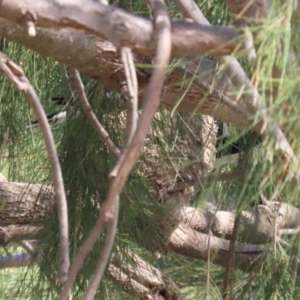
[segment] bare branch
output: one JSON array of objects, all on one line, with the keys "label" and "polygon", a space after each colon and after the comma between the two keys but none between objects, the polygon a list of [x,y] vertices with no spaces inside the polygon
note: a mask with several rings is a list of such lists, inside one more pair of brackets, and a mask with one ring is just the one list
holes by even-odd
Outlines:
[{"label": "bare branch", "polygon": [[[123,68],[120,67],[119,55],[115,46],[108,42],[83,33],[68,29],[60,30],[37,28],[37,36],[28,38],[26,31],[21,27],[1,18],[0,19],[0,35],[25,47],[77,69],[82,73],[96,80],[111,90],[117,92],[121,93],[119,75]],[[161,95],[161,107],[170,110],[184,111],[192,113],[211,115],[221,121],[234,123],[244,127],[253,126],[253,118],[247,118],[236,110],[233,111],[226,103],[219,102],[224,97],[223,89],[224,85],[229,86],[229,81],[225,76],[221,76],[224,80],[217,86],[215,80],[217,73],[215,64],[210,60],[203,57],[191,60],[189,64],[176,68],[166,76],[164,92]],[[139,101],[142,102],[149,79],[149,69],[143,68],[138,72],[139,92]],[[135,61],[141,65],[145,64],[144,56],[135,55]],[[258,132],[261,132],[261,124],[258,124],[252,129]],[[187,78],[179,88],[177,88],[177,83],[182,81],[183,76]],[[183,96],[181,101],[178,105],[178,97]],[[102,53],[99,57],[95,57],[95,53]],[[230,98],[234,101],[235,97],[231,94]],[[78,51],[82,54],[78,57]],[[213,92],[210,91],[213,86],[214,88]],[[254,116],[256,111],[251,114]],[[60,43],[56,42],[60,39]]]},{"label": "bare branch", "polygon": [[69,247],[68,242],[69,238],[68,227],[68,217],[66,196],[65,194],[62,174],[56,150],[54,139],[45,113],[39,99],[29,81],[26,77],[21,67],[20,67],[9,60],[0,52],[0,68],[5,75],[19,91],[23,93],[27,101],[35,114],[39,124],[45,143],[51,168],[55,193],[57,200],[57,204],[60,228],[60,263],[59,280],[63,282],[66,278],[70,264],[69,259]]},{"label": "bare branch", "polygon": [[[129,47],[137,53],[148,55],[154,55],[158,42],[154,37],[153,30],[153,26],[151,21],[129,13],[116,7],[106,5],[90,0],[79,0],[75,2],[64,2],[62,6],[56,1],[49,1],[41,0],[35,1],[23,0],[21,7],[18,0],[1,1],[0,17],[4,18],[20,25],[24,27],[23,20],[35,20],[36,26],[50,28],[50,27],[60,29],[68,27],[72,27],[77,30],[81,30],[99,37],[110,41],[119,48],[124,47]],[[208,52],[215,55],[230,55],[237,50],[242,48],[241,38],[242,36],[237,29],[230,27],[207,26],[178,20],[171,23],[172,33],[172,57],[190,56]],[[26,11],[21,8],[26,7]]]},{"label": "bare branch", "polygon": [[93,111],[90,105],[85,92],[84,90],[84,86],[82,82],[78,71],[74,69],[71,69],[71,74],[75,87],[77,91],[79,100],[84,111],[100,138],[112,152],[113,153],[118,157],[120,154],[120,150],[118,149],[110,138],[108,133],[105,129],[101,124]]},{"label": "bare branch", "polygon": [[116,177],[119,171],[119,169],[124,160],[126,156],[126,151],[125,151],[128,147],[133,138],[136,131],[138,119],[138,111],[137,113],[138,105],[138,88],[137,77],[135,68],[133,60],[133,56],[131,51],[129,48],[123,47],[121,50],[122,59],[124,67],[126,79],[126,85],[122,85],[122,90],[126,97],[128,101],[127,118],[126,133],[127,131],[127,140],[123,151],[121,156],[114,167],[110,174],[110,178],[112,179]]},{"label": "bare branch", "polygon": [[[121,50],[122,60],[124,67],[126,79],[127,86],[128,92],[124,91],[124,94],[127,95],[128,104],[127,123],[127,135],[128,133],[127,144],[131,141],[136,131],[137,124],[138,120],[138,85],[137,78],[132,52],[130,48],[124,47]],[[123,85],[123,90],[125,88]]]},{"label": "bare branch", "polygon": [[116,204],[116,200],[122,189],[128,175],[136,162],[145,138],[149,130],[151,121],[155,113],[159,106],[160,100],[160,95],[163,84],[164,74],[169,61],[171,46],[170,23],[166,9],[162,3],[158,3],[161,4],[159,14],[154,8],[155,16],[160,16],[160,22],[155,21],[156,32],[158,40],[157,55],[156,59],[157,67],[153,72],[146,95],[145,103],[138,129],[128,148],[126,150],[126,157],[116,177],[110,186],[109,192],[105,202],[101,210],[101,215],[97,223],[89,236],[80,249],[78,254],[76,257],[72,266],[67,280],[60,295],[59,300],[63,300],[68,297],[69,291],[85,258],[91,250],[99,235],[106,224],[114,220],[115,212],[117,208]]},{"label": "bare branch", "polygon": [[94,272],[93,277],[86,294],[84,299],[89,300],[94,299],[95,294],[97,290],[99,284],[101,280],[109,259],[114,243],[116,235],[117,229],[118,220],[119,206],[119,197],[116,198],[115,209],[115,213],[114,220],[111,225],[110,223],[108,226],[108,230],[105,241],[104,242],[104,247],[100,256],[96,269],[95,274]]},{"label": "bare branch", "polygon": [[68,298],[70,290],[83,263],[88,254],[92,251],[94,245],[98,238],[100,234],[104,229],[107,224],[104,219],[100,217],[95,225],[92,230],[90,234],[83,244],[80,248],[76,256],[72,265],[71,266],[67,279],[64,284],[61,292],[59,296],[58,300],[63,300]]},{"label": "bare branch", "polygon": [[154,25],[157,41],[158,39],[157,53],[155,60],[156,67],[153,71],[150,81],[145,94],[145,98],[143,102],[144,106],[136,132],[127,149],[125,149],[126,156],[120,167],[119,171],[117,175],[110,186],[109,192],[105,204],[104,209],[106,217],[110,219],[110,215],[114,215],[112,212],[114,200],[116,196],[120,193],[125,183],[126,179],[136,162],[141,151],[145,138],[149,131],[152,119],[158,108],[160,103],[160,96],[163,85],[165,73],[170,58],[171,44],[170,23],[167,11],[163,3],[159,1],[151,2],[155,17]]}]

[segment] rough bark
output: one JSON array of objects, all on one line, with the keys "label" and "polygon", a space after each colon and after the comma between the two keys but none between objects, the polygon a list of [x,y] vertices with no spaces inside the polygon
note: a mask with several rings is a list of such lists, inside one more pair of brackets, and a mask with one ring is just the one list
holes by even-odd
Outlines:
[{"label": "rough bark", "polygon": [[47,214],[53,209],[53,188],[49,186],[43,186],[39,184],[33,184],[9,182],[0,182],[0,205],[1,209],[0,218],[0,226],[19,225],[31,225],[43,223]]},{"label": "rough bark", "polygon": [[[9,236],[10,241],[19,241],[27,238],[38,237],[38,233],[42,229],[38,226],[32,226],[32,222],[41,224],[45,219],[47,215],[54,208],[54,199],[53,190],[50,186],[43,187],[39,185],[31,185],[19,183],[0,182],[0,190],[3,191],[4,199],[1,203],[7,203],[0,213],[0,227],[7,228],[9,219],[11,231],[10,235],[6,233],[2,228],[0,235],[4,237],[4,245],[7,244],[7,238],[5,243],[5,237]],[[203,212],[190,208],[186,208],[181,211],[175,208],[176,214],[169,210],[173,217],[177,218],[176,223],[178,224],[166,239],[164,247],[168,249],[184,255],[201,259],[207,260],[209,251],[211,256],[211,261],[218,264],[225,265],[228,258],[229,241],[211,235],[209,246],[207,232],[209,231],[210,225],[213,215],[211,212]],[[236,249],[236,260],[237,267],[245,270],[251,267],[253,262],[263,251],[265,247],[258,245],[237,244]],[[249,212],[245,212],[245,222],[251,225],[251,240],[258,240],[262,243],[269,243],[270,237],[264,232],[265,228],[271,228],[271,223],[267,223],[265,215],[259,216],[258,213],[248,216]],[[228,212],[217,212],[212,229],[219,235],[223,233],[230,235],[233,226],[234,214],[230,213],[229,222],[222,216]],[[292,219],[291,215],[287,214],[282,216],[281,223],[280,228],[287,228],[283,225],[290,222],[286,221]],[[285,211],[300,214],[296,207],[292,210],[285,209]],[[23,231],[19,229],[21,224],[24,226]],[[18,207],[22,208],[18,211]],[[36,201],[33,200],[38,197]]]},{"label": "rough bark", "polygon": [[[0,16],[17,24],[25,27],[29,21],[34,23],[36,27],[50,27],[58,29],[69,27],[109,40],[118,47],[129,47],[137,53],[148,55],[154,55],[156,50],[157,42],[153,34],[153,30],[152,21],[127,12],[116,7],[101,4],[91,0],[86,1],[80,0],[72,3],[66,2],[60,4],[58,1],[45,1],[41,0],[35,1],[26,0],[22,1],[22,5],[16,0],[3,0],[0,5]],[[178,20],[172,21],[172,57],[180,57],[188,55],[197,55],[210,52],[216,55],[226,55],[231,54],[237,49],[241,49],[241,44],[238,39],[241,35],[235,28],[229,27],[206,26],[194,23]]]},{"label": "rough bark", "polygon": [[[58,31],[51,29],[37,28],[37,33],[35,37],[28,37],[26,28],[18,26],[0,17],[0,35],[40,54],[54,59],[78,70],[89,77],[94,79],[108,88],[113,91],[121,93],[121,83],[125,78],[119,55],[115,46],[109,42],[90,35],[72,30],[67,28]],[[245,118],[245,115],[238,110],[233,109],[222,102],[222,98],[226,96],[230,100],[235,101],[234,97],[223,94],[227,91],[230,92],[230,81],[224,76],[219,76],[219,80],[215,80],[217,72],[215,63],[205,58],[188,61],[183,60],[180,65],[167,75],[165,82],[165,87],[161,97],[161,107],[172,111],[175,107],[179,111],[183,111],[210,115],[217,119],[226,122],[232,122],[242,126],[248,126],[252,125],[252,121]],[[144,91],[150,77],[150,69],[141,67],[137,73],[140,93],[138,98],[142,100]],[[142,66],[144,64],[151,64],[151,58],[147,58],[142,55],[135,55],[136,63]],[[186,79],[182,83],[182,78]]]}]

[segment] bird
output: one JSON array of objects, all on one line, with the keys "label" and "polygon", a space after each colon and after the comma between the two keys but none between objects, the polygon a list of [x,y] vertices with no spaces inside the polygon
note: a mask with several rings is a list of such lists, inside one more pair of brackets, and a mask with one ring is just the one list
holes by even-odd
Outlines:
[{"label": "bird", "polygon": [[[65,111],[60,111],[62,112],[57,112],[50,114],[49,114],[46,116],[48,120],[48,121],[51,125],[55,125],[60,124],[65,122],[67,117],[67,112]],[[35,120],[30,122],[32,123],[25,128],[33,128],[38,126],[38,122],[39,121]]]},{"label": "bird", "polygon": [[[46,115],[48,122],[52,125],[56,125],[64,123],[67,119],[67,110],[65,109]],[[50,100],[56,105],[60,105],[65,106],[68,104],[72,108],[74,107],[75,101],[73,98],[69,101],[67,101],[65,97],[54,97]],[[38,121],[36,120],[30,122],[30,125],[26,126],[27,129],[33,128],[38,126]]]}]

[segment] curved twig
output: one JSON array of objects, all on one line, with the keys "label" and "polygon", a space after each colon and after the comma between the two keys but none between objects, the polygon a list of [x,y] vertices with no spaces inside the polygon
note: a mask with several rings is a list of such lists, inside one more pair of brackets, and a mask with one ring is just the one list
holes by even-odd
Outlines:
[{"label": "curved twig", "polygon": [[96,270],[93,275],[93,277],[86,294],[85,297],[86,300],[91,300],[93,299],[97,289],[101,280],[106,267],[113,247],[116,234],[117,230],[118,219],[119,205],[119,197],[117,197],[115,203],[115,215],[113,223],[109,226],[108,230],[104,244],[104,247],[102,251],[97,265]]},{"label": "curved twig", "polygon": [[[121,54],[125,72],[126,78],[126,86],[124,85],[122,86],[122,90],[126,97],[128,101],[127,120],[126,130],[127,134],[127,140],[124,149],[127,149],[130,143],[133,138],[136,131],[138,120],[138,85],[136,72],[134,64],[133,57],[131,49],[125,47],[121,48]],[[112,179],[116,177],[119,171],[120,166],[123,162],[127,152],[123,150],[121,156],[114,167],[110,174],[110,178]]]},{"label": "curved twig", "polygon": [[82,264],[85,258],[91,250],[99,235],[107,223],[114,220],[115,213],[117,208],[116,203],[116,199],[119,195],[131,170],[134,166],[138,158],[147,133],[149,132],[152,119],[160,104],[160,96],[163,85],[165,73],[169,61],[171,50],[171,43],[170,22],[166,7],[162,1],[156,0],[150,2],[154,11],[155,19],[154,26],[158,42],[156,58],[156,67],[154,70],[145,94],[144,107],[138,127],[135,134],[126,151],[125,159],[121,165],[117,175],[113,180],[110,186],[109,192],[101,212],[101,216],[89,236],[80,249],[76,257],[72,266],[67,280],[60,295],[59,300],[63,300],[67,298],[71,287]]},{"label": "curved twig", "polygon": [[46,147],[51,168],[52,175],[55,193],[57,199],[57,203],[60,231],[60,260],[59,279],[62,283],[66,280],[70,264],[69,257],[69,246],[68,242],[69,238],[68,227],[68,217],[67,204],[62,174],[53,136],[46,115],[38,97],[26,76],[25,75],[21,67],[20,67],[8,59],[0,52],[0,69],[19,91],[23,93],[28,103],[31,107],[37,119]]},{"label": "curved twig", "polygon": [[105,129],[101,124],[93,111],[86,96],[86,94],[84,90],[84,86],[82,82],[78,71],[74,69],[71,69],[71,74],[75,87],[77,91],[79,100],[84,111],[89,120],[96,131],[99,134],[100,138],[113,153],[118,157],[120,154],[120,150],[118,149],[110,138],[108,133]]},{"label": "curved twig", "polygon": [[149,84],[146,91],[143,103],[144,105],[138,126],[135,134],[127,149],[125,149],[125,157],[120,167],[118,174],[112,182],[103,210],[106,218],[110,219],[114,215],[113,211],[114,207],[114,199],[121,191],[126,181],[127,177],[134,166],[138,158],[146,136],[150,130],[151,122],[160,104],[160,96],[163,85],[165,73],[169,61],[171,49],[171,43],[170,22],[166,7],[165,6],[163,1],[153,0],[154,1],[149,1],[153,9],[155,18],[154,25],[158,45],[155,59],[156,67],[153,71]]}]

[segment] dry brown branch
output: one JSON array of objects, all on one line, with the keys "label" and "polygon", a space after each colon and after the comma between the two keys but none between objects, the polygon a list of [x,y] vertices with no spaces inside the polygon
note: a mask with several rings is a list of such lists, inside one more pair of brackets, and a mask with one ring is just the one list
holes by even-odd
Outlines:
[{"label": "dry brown branch", "polygon": [[[17,230],[11,230],[10,241],[16,242],[26,239],[39,239],[39,235],[34,234],[36,227],[27,226],[33,222],[44,223],[48,214],[52,211],[55,205],[53,188],[47,187],[49,193],[45,193],[43,190],[39,193],[41,185],[30,185],[22,183],[0,182],[0,191],[5,191],[0,194],[0,203],[6,202],[5,209],[0,212],[0,225],[6,229],[15,226]],[[184,234],[180,244],[174,245],[166,240],[164,246],[168,250],[174,249],[181,254],[190,257],[195,257],[206,261],[208,249],[207,240],[207,234],[209,227],[214,234],[229,238],[232,231],[235,217],[235,213],[218,211],[215,215],[215,211],[201,211],[192,207],[187,207],[182,209],[177,222],[184,222],[191,234],[191,240]],[[259,245],[247,245],[238,243],[236,246],[235,267],[246,269],[246,260],[249,263],[257,258],[261,252],[263,247]],[[228,260],[229,241],[211,236],[211,245],[210,249],[211,255],[211,262],[225,266]],[[270,242],[270,237],[264,229],[264,227],[258,226],[250,227],[248,222],[244,224],[250,228],[251,235],[247,234],[243,237],[238,237],[247,243],[256,242],[264,244]],[[282,223],[278,227],[280,228],[294,228],[296,219],[292,215],[299,216],[299,210],[285,203],[287,207],[281,203],[281,208],[285,210],[279,212],[284,214]],[[181,225],[172,234],[175,239],[172,241],[177,241],[176,236],[181,233]],[[263,220],[253,219],[253,224],[263,224]],[[21,225],[8,225],[8,223],[15,224],[21,215]],[[197,232],[201,232],[201,239],[196,243]],[[214,224],[210,228],[210,224],[213,217],[216,219]],[[239,262],[241,255],[245,264],[240,265]],[[16,214],[16,207],[20,208],[20,215]],[[37,204],[34,202],[38,194],[40,194]],[[240,223],[240,233],[242,233],[243,223]],[[80,253],[86,251],[86,248],[81,248]],[[274,234],[274,224],[270,229]],[[83,264],[79,264],[78,269],[79,270]],[[246,212],[243,212],[246,216],[250,215]],[[102,226],[98,222],[96,226]],[[246,252],[240,253],[243,249]],[[91,244],[86,243],[87,247]],[[23,192],[26,191],[25,197]],[[291,224],[289,220],[293,220]],[[97,239],[98,233],[95,238]]]},{"label": "dry brown branch", "polygon": [[101,254],[95,271],[92,279],[84,299],[89,300],[94,299],[95,294],[100,283],[104,272],[109,260],[114,243],[117,231],[118,218],[119,210],[119,197],[116,198],[115,209],[115,214],[113,222],[110,224],[108,224],[108,229],[104,243],[104,246]]},{"label": "dry brown branch", "polygon": [[126,127],[127,137],[125,146],[122,152],[121,156],[114,167],[109,176],[112,179],[116,177],[119,171],[120,166],[124,161],[126,154],[125,148],[127,149],[133,138],[136,131],[138,120],[138,88],[137,77],[132,54],[131,49],[124,47],[121,50],[122,60],[125,72],[126,80],[126,84],[122,86],[122,90],[126,97],[128,102],[127,117],[127,122]]},{"label": "dry brown branch", "polygon": [[80,248],[71,266],[67,279],[64,284],[61,292],[58,299],[61,300],[68,299],[69,294],[70,290],[83,263],[88,254],[92,251],[93,247],[99,236],[102,231],[103,231],[107,224],[104,219],[100,217],[95,225],[92,230],[90,234],[83,244]]},{"label": "dry brown branch", "polygon": [[[24,26],[24,22],[34,20],[36,27],[41,27],[63,29],[61,28],[72,27],[77,30],[81,30],[99,37],[110,41],[119,48],[124,47],[129,47],[137,53],[148,55],[155,55],[158,41],[154,37],[153,30],[153,26],[150,20],[136,16],[118,8],[90,0],[89,1],[81,0],[75,2],[64,2],[62,6],[58,1],[50,1],[40,0],[36,1],[24,0],[21,7],[18,0],[11,0],[9,1],[2,1],[0,7],[0,16],[19,25]],[[197,55],[210,52],[215,55],[229,55],[242,47],[240,32],[234,28],[228,27],[209,26],[201,25],[184,21],[174,21],[171,23],[172,33],[172,57],[177,57]],[[26,6],[26,10],[22,9]]]},{"label": "dry brown branch", "polygon": [[86,94],[84,90],[84,86],[82,82],[78,71],[74,69],[71,69],[71,76],[73,80],[78,96],[79,100],[84,111],[89,120],[96,131],[99,135],[100,138],[112,152],[112,153],[118,157],[120,154],[120,150],[118,149],[110,138],[108,133],[105,129],[101,124],[96,116],[93,111],[86,96]]},{"label": "dry brown branch", "polygon": [[[86,34],[69,29],[65,29],[58,31],[50,29],[37,28],[37,36],[29,39],[24,29],[4,19],[0,18],[0,34],[5,37],[39,53],[77,69],[82,73],[97,80],[109,89],[121,93],[119,76],[115,75],[122,71],[121,64],[116,48],[110,43]],[[166,76],[164,92],[161,95],[161,103],[160,107],[169,110],[175,109],[181,111],[210,115],[224,122],[231,122],[244,127],[253,126],[253,119],[250,120],[236,110],[233,110],[224,103],[219,101],[224,97],[223,89],[227,90],[230,83],[227,77],[222,75],[222,80],[216,86],[215,79],[217,74],[216,65],[211,61],[203,57],[192,60],[187,64],[181,65]],[[139,100],[142,101],[149,81],[149,68],[140,69],[138,73],[139,91]],[[141,65],[146,63],[143,56],[135,55],[135,62]],[[258,132],[262,131],[259,123],[253,129]],[[95,53],[101,53],[101,55],[95,59]],[[182,82],[183,76],[187,76],[187,80]],[[235,97],[227,95],[233,102]],[[183,96],[182,100],[178,105],[178,99]],[[78,57],[78,51],[82,54]],[[71,39],[74,43],[69,43]],[[213,92],[207,92],[212,90],[213,86]],[[60,43],[56,42],[60,39]]]},{"label": "dry brown branch", "polygon": [[56,150],[54,139],[45,113],[38,97],[30,83],[26,77],[21,67],[20,67],[9,60],[0,52],[0,68],[5,75],[19,91],[23,93],[28,103],[32,109],[38,121],[45,143],[51,168],[54,188],[57,201],[57,205],[59,218],[60,238],[60,245],[59,280],[63,282],[65,280],[68,273],[70,263],[69,260],[69,243],[68,220],[67,204],[62,174]]},{"label": "dry brown branch", "polygon": [[[100,216],[90,235],[81,247],[72,265],[66,281],[60,294],[59,299],[66,299],[84,260],[91,250],[98,237],[98,236],[109,222],[105,221],[101,213]],[[88,117],[98,133],[99,133],[100,137],[107,145],[116,156],[120,156],[120,152],[110,139],[108,134],[102,126],[93,112],[88,102],[80,76],[77,70],[72,69],[71,72],[77,92],[79,96],[79,99]],[[113,220],[113,224],[108,227],[112,230],[109,230],[101,257],[100,263],[98,264],[94,278],[88,291],[87,298],[94,297],[95,287],[97,288],[100,279],[107,264],[110,252],[115,238],[118,214],[116,214]],[[117,196],[115,206],[118,213],[119,202]]]},{"label": "dry brown branch", "polygon": [[110,215],[113,215],[112,210],[115,197],[119,195],[125,183],[127,177],[134,166],[135,165],[142,148],[146,136],[150,129],[151,122],[160,104],[160,96],[163,86],[164,79],[169,60],[170,59],[171,45],[170,22],[167,11],[163,4],[158,4],[159,2],[154,1],[151,5],[153,8],[155,18],[154,25],[156,38],[158,43],[156,56],[154,60],[155,62],[155,66],[149,84],[145,93],[145,97],[143,103],[143,108],[139,123],[136,132],[127,149],[125,149],[125,157],[119,169],[118,175],[114,178],[110,187],[108,195],[106,199],[104,209],[106,218],[110,218]]},{"label": "dry brown branch", "polygon": [[[123,94],[127,95],[128,104],[127,121],[127,144],[131,141],[136,131],[137,124],[138,120],[138,85],[136,71],[135,69],[133,55],[131,49],[124,46],[121,50],[122,62],[123,62],[126,79],[127,93],[125,90]],[[124,85],[123,88],[124,90]]]}]

